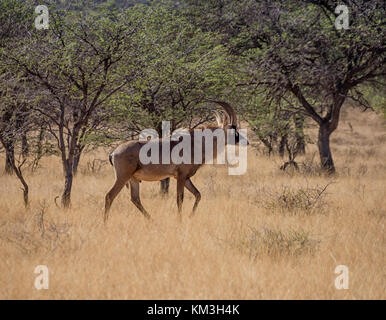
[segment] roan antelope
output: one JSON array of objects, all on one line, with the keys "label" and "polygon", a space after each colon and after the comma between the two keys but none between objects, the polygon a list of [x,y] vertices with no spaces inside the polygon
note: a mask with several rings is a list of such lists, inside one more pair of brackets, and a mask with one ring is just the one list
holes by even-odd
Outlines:
[{"label": "roan antelope", "polygon": [[[124,143],[120,145],[109,155],[109,159],[114,168],[116,176],[115,184],[107,194],[105,198],[105,204],[104,221],[106,222],[108,218],[108,213],[113,201],[124,186],[130,185],[131,195],[131,200],[147,219],[151,217],[141,204],[139,183],[142,181],[159,181],[169,177],[174,177],[177,181],[177,203],[180,219],[185,186],[195,197],[195,201],[191,215],[193,215],[201,198],[200,193],[190,179],[205,162],[205,149],[206,143],[201,145],[198,150],[193,146],[194,140],[194,131],[190,130],[187,134],[191,136],[191,149],[190,156],[192,160],[195,153],[199,152],[202,160],[200,163],[191,162],[177,164],[172,161],[168,164],[154,164],[156,163],[143,164],[140,160],[140,151],[143,146],[150,142],[135,140]],[[221,101],[207,100],[220,105],[224,110],[226,116],[222,120],[218,112],[216,114],[217,126],[206,126],[200,130],[209,129],[211,133],[218,129],[224,130],[225,143],[224,145],[228,144],[228,139],[238,145],[240,136],[237,127],[237,118],[234,110],[228,103]],[[217,149],[217,153],[213,152],[213,158],[216,158],[219,151],[217,148],[217,138],[213,138],[213,151]],[[155,141],[160,154],[162,154],[162,139]],[[169,153],[179,141],[170,140],[170,146]],[[233,137],[229,138],[228,132],[229,128]]]}]

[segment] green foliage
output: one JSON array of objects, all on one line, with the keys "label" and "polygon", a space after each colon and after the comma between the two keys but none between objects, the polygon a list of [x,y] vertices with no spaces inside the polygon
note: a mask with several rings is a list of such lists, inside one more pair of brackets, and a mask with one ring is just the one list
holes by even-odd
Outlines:
[{"label": "green foliage", "polygon": [[[196,24],[209,31],[220,33],[222,41],[227,48],[230,54],[240,57],[240,70],[246,80],[243,84],[254,94],[261,95],[265,110],[260,110],[261,104],[255,105],[256,111],[247,113],[248,120],[263,139],[271,138],[273,130],[279,136],[283,130],[283,122],[280,116],[282,110],[308,116],[313,119],[323,132],[317,145],[320,149],[321,165],[328,173],[335,171],[329,144],[329,136],[338,126],[341,107],[347,98],[356,101],[359,105],[366,106],[362,90],[365,84],[373,85],[372,81],[386,77],[386,49],[385,8],[383,0],[346,2],[349,9],[349,30],[337,30],[334,23],[337,16],[335,9],[338,4],[336,1],[314,1],[310,0],[288,1],[277,1],[267,0],[259,1],[243,0],[237,1],[227,0],[221,1],[211,0],[205,1],[187,0],[186,15]],[[246,99],[248,104],[254,99]]]},{"label": "green foliage", "polygon": [[364,100],[368,101],[368,105],[372,107],[376,112],[382,115],[386,120],[386,92],[384,86],[384,84],[380,83],[381,84],[376,84],[372,86],[366,86],[361,90],[363,94]]},{"label": "green foliage", "polygon": [[[2,0],[0,4],[0,68],[18,79],[29,73],[29,87],[37,93],[31,96],[31,104],[58,106],[59,100],[65,103],[65,121],[75,123],[83,117],[87,118],[82,125],[83,134],[78,142],[95,145],[117,139],[125,139],[146,127],[159,128],[162,120],[172,120],[172,129],[182,126],[193,127],[203,122],[212,120],[211,112],[203,102],[205,98],[217,98],[238,102],[236,107],[261,140],[269,139],[295,133],[292,116],[300,110],[318,120],[340,113],[332,110],[339,97],[348,96],[361,102],[368,98],[375,109],[384,112],[384,96],[381,89],[376,89],[373,85],[358,87],[363,81],[372,80],[375,73],[383,78],[385,31],[382,24],[384,20],[383,11],[378,9],[379,1],[373,5],[360,1],[350,11],[350,29],[337,32],[334,25],[334,2],[294,1],[209,0],[161,1],[79,0],[48,0],[37,3],[48,5],[50,12],[50,26],[48,30],[36,30],[33,25],[35,1]],[[48,123],[53,119],[58,119],[60,113],[57,109],[44,115]],[[311,106],[315,114],[306,108],[301,97]]]},{"label": "green foliage", "polygon": [[2,0],[0,3],[0,50],[8,44],[14,37],[19,36],[26,32],[28,28],[32,25],[33,19],[34,8],[32,5],[32,1],[25,1],[25,2],[17,0]]},{"label": "green foliage", "polygon": [[196,106],[206,97],[216,96],[227,87],[231,80],[229,69],[229,61],[224,49],[218,42],[215,34],[202,32],[176,12],[172,12],[163,6],[142,7],[140,12],[141,30],[137,35],[140,40],[136,49],[141,57],[141,65],[140,76],[133,82],[124,95],[120,97],[121,101],[119,111],[121,115],[126,110],[128,120],[135,121],[136,129],[146,127],[159,128],[162,120],[173,120],[172,126],[175,128],[179,126],[191,126],[195,117],[207,116],[207,110]]}]

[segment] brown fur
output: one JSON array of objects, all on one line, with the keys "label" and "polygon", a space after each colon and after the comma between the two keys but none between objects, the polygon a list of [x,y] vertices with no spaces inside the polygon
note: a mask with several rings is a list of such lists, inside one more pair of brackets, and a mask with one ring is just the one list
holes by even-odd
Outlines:
[{"label": "brown fur", "polygon": [[[112,153],[110,157],[112,161],[116,175],[116,180],[114,185],[105,197],[105,207],[104,220],[107,221],[109,210],[114,199],[125,185],[130,184],[131,196],[131,200],[147,219],[151,217],[141,204],[139,191],[139,183],[142,181],[159,181],[169,177],[174,177],[177,181],[177,201],[178,211],[181,217],[181,212],[184,193],[184,188],[187,188],[195,197],[195,201],[191,215],[193,215],[201,198],[200,193],[190,179],[205,162],[205,145],[203,142],[202,155],[202,164],[193,164],[194,155],[193,138],[194,131],[190,130],[192,147],[191,151],[192,164],[141,164],[139,155],[142,147],[146,142],[135,140],[123,143],[116,148]],[[219,101],[211,101],[219,104],[223,106],[230,123],[237,123],[233,109],[227,103]],[[213,131],[220,128],[225,130],[231,127],[226,121],[222,121],[218,126],[209,126],[201,129],[209,129]],[[170,141],[170,151],[176,145],[180,141]],[[162,138],[157,142],[160,149],[160,155],[162,155]],[[213,149],[217,151],[217,144],[215,138],[213,144]],[[213,152],[215,158],[217,153]]]}]

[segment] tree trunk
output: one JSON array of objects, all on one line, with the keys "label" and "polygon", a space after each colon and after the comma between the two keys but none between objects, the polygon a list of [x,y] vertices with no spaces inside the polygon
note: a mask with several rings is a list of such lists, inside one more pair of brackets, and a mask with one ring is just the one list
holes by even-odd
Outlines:
[{"label": "tree trunk", "polygon": [[[75,160],[80,154],[76,141],[78,141],[81,124],[77,123],[74,127],[72,131],[72,135],[71,140],[68,147],[68,156],[66,159],[66,152],[64,142],[63,131],[63,127],[60,127],[60,145],[62,157],[62,162],[65,180],[64,188],[61,200],[62,206],[65,208],[69,208],[71,201],[71,193],[73,181],[74,173],[74,166]],[[76,167],[77,170],[77,164]]]},{"label": "tree trunk", "polygon": [[305,154],[305,147],[304,128],[304,116],[297,116],[299,115],[295,116],[295,129],[296,133],[297,149],[297,153],[300,154]]},{"label": "tree trunk", "polygon": [[331,133],[328,122],[325,122],[320,125],[319,129],[318,140],[318,145],[322,170],[330,174],[335,173],[335,168],[334,163],[332,157],[330,146],[330,137]]},{"label": "tree trunk", "polygon": [[24,178],[21,168],[17,168],[15,164],[14,169],[14,170],[18,178],[22,184],[23,186],[22,191],[23,189],[23,196],[24,204],[25,208],[28,208],[29,204],[29,187],[27,183]]},{"label": "tree trunk", "polygon": [[42,127],[41,126],[39,133],[37,145],[37,158],[39,158],[40,159],[43,155],[43,142],[45,134],[45,129]]},{"label": "tree trunk", "polygon": [[268,150],[268,156],[270,156],[273,151],[272,142],[273,141],[271,141],[267,138],[265,138],[261,136],[259,136],[260,141],[263,143]]},{"label": "tree trunk", "polygon": [[26,208],[28,207],[29,203],[29,187],[26,181],[25,180],[21,169],[26,160],[24,158],[24,161],[18,166],[16,166],[14,154],[14,145],[12,144],[7,144],[1,136],[0,137],[0,141],[6,151],[6,169],[8,165],[12,173],[14,172],[22,184],[23,186],[22,191],[23,189],[23,194],[24,204]]},{"label": "tree trunk", "polygon": [[10,145],[5,148],[6,150],[5,167],[5,173],[9,175],[12,175],[14,171],[13,168],[12,163],[12,159],[14,159],[14,146],[12,145]]},{"label": "tree trunk", "polygon": [[73,174],[75,177],[78,171],[78,166],[80,161],[81,153],[82,152],[77,152],[74,157],[74,160],[72,168]]},{"label": "tree trunk", "polygon": [[160,191],[162,195],[167,195],[169,190],[170,180],[170,178],[166,178],[166,179],[160,181]]},{"label": "tree trunk", "polygon": [[71,200],[71,194],[73,178],[72,166],[68,166],[68,167],[66,170],[65,179],[65,183],[64,190],[63,192],[61,201],[64,208],[68,208],[70,206]]},{"label": "tree trunk", "polygon": [[39,162],[43,155],[44,150],[43,149],[43,142],[45,133],[45,129],[42,127],[41,126],[39,133],[37,144],[36,153],[35,158],[32,165],[32,171],[35,171],[37,168],[39,164]]},{"label": "tree trunk", "polygon": [[280,157],[284,157],[285,149],[288,139],[288,134],[283,134],[281,137],[278,150],[279,151],[279,155]]},{"label": "tree trunk", "polygon": [[27,133],[25,132],[24,131],[21,138],[22,142],[22,153],[23,157],[27,157],[29,153],[29,147],[27,137]]}]

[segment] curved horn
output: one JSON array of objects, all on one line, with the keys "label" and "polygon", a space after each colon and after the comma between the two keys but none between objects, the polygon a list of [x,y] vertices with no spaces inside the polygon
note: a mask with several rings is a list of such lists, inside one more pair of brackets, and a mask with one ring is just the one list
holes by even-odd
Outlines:
[{"label": "curved horn", "polygon": [[219,105],[224,109],[230,120],[230,123],[235,126],[237,126],[237,117],[235,112],[233,108],[227,103],[223,101],[209,100],[206,101],[210,102],[215,103]]},{"label": "curved horn", "polygon": [[221,115],[218,111],[214,111],[215,116],[218,126],[222,126],[223,124],[223,119]]}]

